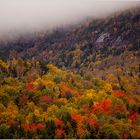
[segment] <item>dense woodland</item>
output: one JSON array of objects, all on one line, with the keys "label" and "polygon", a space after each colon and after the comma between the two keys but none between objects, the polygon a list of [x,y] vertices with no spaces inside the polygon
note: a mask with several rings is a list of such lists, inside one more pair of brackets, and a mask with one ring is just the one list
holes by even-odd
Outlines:
[{"label": "dense woodland", "polygon": [[31,60],[24,61],[20,58],[13,58],[7,63],[0,61],[1,76],[0,81],[0,138],[140,138],[140,95],[132,94],[134,93],[129,94],[121,90],[121,86],[116,85],[112,86],[112,84],[97,78],[86,75],[82,77],[69,72],[63,71],[50,64],[46,65],[40,63],[39,61]]},{"label": "dense woodland", "polygon": [[23,37],[10,41],[1,40],[0,43],[0,125],[0,138],[97,138],[140,138],[140,8],[134,9],[119,13],[103,19],[91,20],[68,29],[57,29],[51,32],[42,32],[29,38]]}]

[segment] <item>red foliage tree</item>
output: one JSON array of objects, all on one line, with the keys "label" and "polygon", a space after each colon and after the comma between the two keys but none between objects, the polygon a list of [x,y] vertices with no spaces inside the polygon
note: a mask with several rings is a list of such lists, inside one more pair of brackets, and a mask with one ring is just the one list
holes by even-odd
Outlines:
[{"label": "red foliage tree", "polygon": [[73,120],[78,121],[82,120],[82,116],[78,114],[72,114],[71,116]]},{"label": "red foliage tree", "polygon": [[24,123],[23,128],[26,133],[30,131],[30,125],[29,124],[25,124]]},{"label": "red foliage tree", "polygon": [[32,133],[36,133],[37,129],[37,127],[35,123],[32,123],[30,126],[30,130]]},{"label": "red foliage tree", "polygon": [[36,130],[42,130],[46,127],[44,125],[40,123],[36,124],[37,123],[33,123],[31,124],[25,124],[24,123],[23,128],[26,133],[28,132],[35,133],[38,131]]},{"label": "red foliage tree", "polygon": [[129,116],[130,121],[131,120],[135,120],[139,118],[140,118],[140,114],[139,114],[136,112],[132,114]]},{"label": "red foliage tree", "polygon": [[27,84],[24,88],[25,90],[34,91],[33,85],[31,84]]},{"label": "red foliage tree", "polygon": [[86,118],[85,120],[91,127],[95,127],[95,121],[94,123],[93,119],[89,118]]},{"label": "red foliage tree", "polygon": [[39,130],[43,130],[45,127],[43,124],[39,123],[37,125],[37,129]]},{"label": "red foliage tree", "polygon": [[96,113],[102,112],[108,114],[112,114],[112,105],[110,101],[106,100],[102,101],[97,104],[93,107],[93,112]]},{"label": "red foliage tree", "polygon": [[127,94],[122,91],[118,90],[114,90],[113,93],[114,94],[118,97],[124,97],[130,100],[135,100]]},{"label": "red foliage tree", "polygon": [[52,102],[52,98],[50,96],[46,95],[40,97],[40,101],[43,102],[49,103]]},{"label": "red foliage tree", "polygon": [[61,127],[62,129],[64,125],[63,121],[57,118],[55,120],[55,126],[57,127]]}]

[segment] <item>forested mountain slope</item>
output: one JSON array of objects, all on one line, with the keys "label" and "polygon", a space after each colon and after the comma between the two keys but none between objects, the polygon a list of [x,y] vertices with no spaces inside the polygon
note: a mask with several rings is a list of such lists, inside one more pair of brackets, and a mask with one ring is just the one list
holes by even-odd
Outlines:
[{"label": "forested mountain slope", "polygon": [[30,138],[61,138],[65,139],[70,138],[72,139],[79,138],[140,138],[140,95],[132,94],[134,93],[128,94],[118,89],[116,90],[111,84],[104,81],[93,76],[87,77],[82,77],[69,72],[63,71],[50,64],[43,67],[38,61],[30,60],[24,61],[20,59],[13,58],[10,62],[11,63],[7,63],[0,61],[0,132],[0,138],[23,138],[21,139]]},{"label": "forested mountain slope", "polygon": [[1,42],[0,49],[1,57],[8,58],[10,50],[16,50],[19,56],[23,58],[32,58],[43,61],[45,63],[50,63],[60,68],[75,72],[81,75],[84,75],[88,73],[88,75],[93,75],[102,79],[108,81],[112,83],[118,84],[118,87],[127,92],[140,93],[140,79],[139,81],[140,73],[140,8],[134,9],[118,13],[109,17],[86,22],[80,25],[80,24],[69,29],[58,29],[50,33],[48,32],[42,32],[29,38],[23,37],[12,42]]},{"label": "forested mountain slope", "polygon": [[0,138],[23,138],[21,139],[30,138],[61,138],[65,139],[69,138],[73,139],[80,138],[125,138],[140,138],[140,8],[134,9],[115,14],[109,17],[95,20],[90,20],[81,24],[65,29],[60,28],[50,32],[45,31],[28,36],[22,36],[10,41],[2,40],[0,42],[0,84]]}]

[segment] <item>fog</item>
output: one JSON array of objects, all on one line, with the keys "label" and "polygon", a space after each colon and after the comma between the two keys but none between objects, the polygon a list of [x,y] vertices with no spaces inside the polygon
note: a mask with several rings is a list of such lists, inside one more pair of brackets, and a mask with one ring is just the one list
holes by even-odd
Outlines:
[{"label": "fog", "polygon": [[44,29],[51,29],[55,27],[64,26],[80,22],[88,17],[96,18],[104,16],[106,16],[113,13],[114,12],[122,10],[140,5],[140,2],[136,1],[116,0],[117,1],[113,0],[108,1],[104,0],[100,1],[101,0],[0,0],[0,35],[1,37],[7,35],[13,35],[17,33],[30,32],[38,31]]}]

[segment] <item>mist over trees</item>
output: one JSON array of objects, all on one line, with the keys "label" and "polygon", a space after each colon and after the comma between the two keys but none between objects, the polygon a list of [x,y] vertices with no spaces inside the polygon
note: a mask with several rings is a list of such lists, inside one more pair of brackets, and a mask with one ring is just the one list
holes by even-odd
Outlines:
[{"label": "mist over trees", "polygon": [[[0,138],[5,139],[95,139],[140,139],[140,27],[140,8],[137,2],[112,2],[99,2],[91,0],[79,0],[73,1],[55,0],[42,1],[41,3],[37,0],[20,1],[14,0],[11,2],[7,0],[2,0],[0,6],[0,17],[2,21],[0,25],[1,32],[0,43]],[[12,9],[6,12],[5,7]],[[26,10],[21,8],[21,4],[24,8],[28,6]],[[85,19],[86,16],[91,16],[92,18]]]}]

